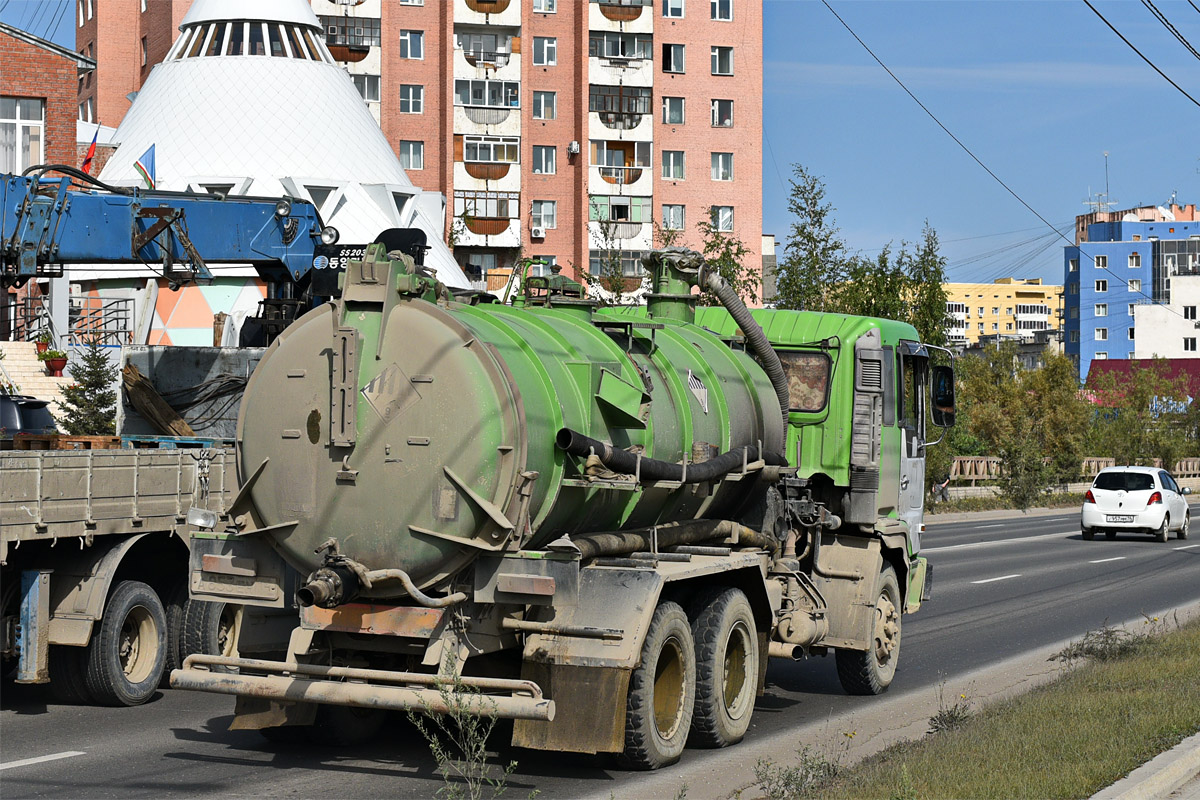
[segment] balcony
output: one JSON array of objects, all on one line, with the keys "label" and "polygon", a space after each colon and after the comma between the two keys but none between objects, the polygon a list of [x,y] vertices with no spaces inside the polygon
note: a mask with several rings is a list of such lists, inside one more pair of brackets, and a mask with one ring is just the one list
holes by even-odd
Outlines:
[{"label": "balcony", "polygon": [[606,183],[617,185],[628,185],[634,183],[641,178],[643,170],[641,167],[606,167],[599,167],[599,174]]},{"label": "balcony", "polygon": [[511,59],[512,53],[503,51],[471,50],[463,50],[462,54],[467,63],[474,67],[481,67],[499,69],[507,66]]},{"label": "balcony", "polygon": [[653,5],[654,0],[592,0],[599,8],[602,15],[607,19],[614,22],[628,22],[639,19],[645,7]]},{"label": "balcony", "polygon": [[464,0],[469,9],[478,13],[489,14],[496,14],[501,13],[508,9],[511,0]]}]

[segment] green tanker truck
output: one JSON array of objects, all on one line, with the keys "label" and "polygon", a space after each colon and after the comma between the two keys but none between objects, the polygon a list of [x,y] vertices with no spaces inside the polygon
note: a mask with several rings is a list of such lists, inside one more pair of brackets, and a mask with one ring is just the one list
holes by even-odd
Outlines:
[{"label": "green tanker truck", "polygon": [[[373,244],[346,272],[341,298],[300,318],[269,348],[248,384],[237,429],[239,492],[224,520],[193,540],[190,587],[194,597],[242,604],[235,656],[194,655],[170,677],[172,686],[236,695],[235,729],[314,726],[341,740],[372,733],[389,710],[444,711],[448,704],[514,720],[513,743],[521,747],[585,753],[617,753],[631,768],[656,768],[676,761],[685,746],[722,747],[741,741],[764,685],[767,659],[833,654],[845,690],[863,695],[884,692],[895,677],[904,614],[917,610],[931,585],[926,560],[919,556],[926,424],[953,424],[953,374],[905,323],[840,315],[748,309],[697,253],[655,250],[645,261],[655,284],[644,309],[599,308],[563,277],[528,278],[512,304],[450,295],[411,255]],[[725,307],[696,309],[695,285],[715,292]]]}]

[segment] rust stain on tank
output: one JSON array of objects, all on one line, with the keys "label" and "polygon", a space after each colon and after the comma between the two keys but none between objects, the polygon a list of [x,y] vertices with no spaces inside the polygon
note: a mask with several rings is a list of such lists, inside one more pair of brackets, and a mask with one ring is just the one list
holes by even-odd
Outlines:
[{"label": "rust stain on tank", "polygon": [[318,409],[313,409],[308,416],[307,421],[307,434],[309,439],[312,444],[317,444],[320,439],[320,429],[321,415]]}]

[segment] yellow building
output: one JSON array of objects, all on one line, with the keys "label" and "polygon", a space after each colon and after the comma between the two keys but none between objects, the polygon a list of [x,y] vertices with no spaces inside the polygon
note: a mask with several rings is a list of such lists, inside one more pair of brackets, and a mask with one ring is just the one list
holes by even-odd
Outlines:
[{"label": "yellow building", "polygon": [[947,335],[952,343],[975,343],[983,335],[998,335],[1002,337],[1026,338],[1041,330],[1061,330],[1063,323],[1063,286],[1043,284],[1041,278],[1021,279],[1008,277],[995,280],[994,283],[946,283],[947,311],[951,320]]}]

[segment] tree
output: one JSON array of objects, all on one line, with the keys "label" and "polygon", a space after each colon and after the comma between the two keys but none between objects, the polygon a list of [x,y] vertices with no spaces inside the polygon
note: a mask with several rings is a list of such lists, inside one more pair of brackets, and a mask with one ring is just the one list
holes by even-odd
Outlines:
[{"label": "tree", "polygon": [[64,388],[61,404],[63,409],[62,424],[70,435],[112,435],[115,431],[116,396],[115,383],[118,371],[110,362],[103,348],[93,342],[69,368],[69,374],[77,382]]},{"label": "tree", "polygon": [[1170,378],[1168,365],[1164,359],[1133,363],[1128,374],[1105,373],[1089,376],[1087,390],[1096,401],[1096,413],[1087,436],[1090,454],[1114,459],[1120,464],[1152,465],[1157,458],[1168,471],[1179,458],[1196,453],[1196,421],[1198,413],[1190,396],[1186,377]]},{"label": "tree", "polygon": [[873,261],[857,254],[847,259],[845,281],[830,288],[827,310],[841,313],[901,320],[907,319],[909,312],[908,298],[911,293],[911,281],[904,269],[901,260],[892,258],[890,244]]},{"label": "tree", "polygon": [[613,303],[619,303],[621,293],[625,291],[625,282],[621,260],[620,246],[613,227],[614,224],[604,210],[593,201],[590,206],[592,219],[597,222],[597,230],[592,233],[593,243],[599,257],[598,281],[601,287],[614,298]]},{"label": "tree", "polygon": [[[702,251],[706,262],[717,271],[743,300],[751,300],[755,298],[761,283],[761,264],[757,270],[753,264],[754,254],[741,240],[732,233],[720,231],[713,221],[711,207],[708,218],[696,223],[703,241]],[[712,292],[705,290],[701,292],[699,303],[705,306],[717,306],[721,303]]]},{"label": "tree", "polygon": [[846,280],[846,247],[833,220],[833,206],[825,200],[826,189],[820,178],[810,173],[801,164],[793,164],[793,178],[788,181],[791,187],[787,207],[793,218],[785,244],[785,256],[777,268],[778,308],[828,311],[830,289]]},{"label": "tree", "polygon": [[926,219],[922,233],[922,243],[910,257],[903,248],[898,259],[909,280],[908,295],[908,321],[917,329],[922,342],[945,347],[948,316],[946,309],[947,296],[945,290],[946,275],[945,270],[946,260],[939,252],[939,243],[937,234]]}]

